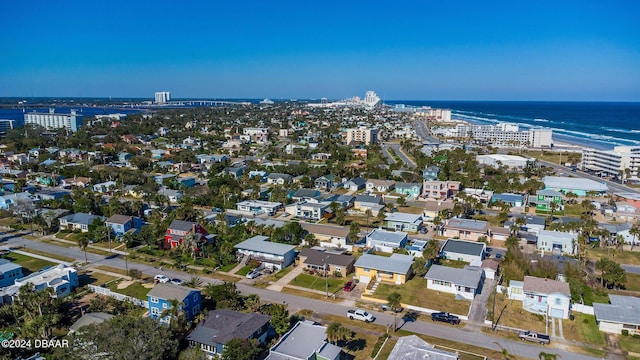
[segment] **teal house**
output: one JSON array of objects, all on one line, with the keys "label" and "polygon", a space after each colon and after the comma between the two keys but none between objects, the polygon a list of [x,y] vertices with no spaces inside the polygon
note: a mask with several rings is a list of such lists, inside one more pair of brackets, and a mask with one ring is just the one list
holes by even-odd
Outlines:
[{"label": "teal house", "polygon": [[407,183],[397,182],[395,186],[395,193],[399,194],[406,195],[409,197],[416,197],[421,194],[422,190],[422,183]]},{"label": "teal house", "polygon": [[551,211],[551,203],[557,204],[556,209],[561,211],[562,207],[562,193],[558,191],[547,189],[542,190],[538,190],[536,193],[536,198],[535,202],[536,210],[543,211]]}]

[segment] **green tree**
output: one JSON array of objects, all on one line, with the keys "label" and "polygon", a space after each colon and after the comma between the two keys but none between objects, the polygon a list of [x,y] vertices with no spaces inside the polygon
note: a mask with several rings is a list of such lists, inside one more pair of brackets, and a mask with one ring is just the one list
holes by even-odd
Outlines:
[{"label": "green tree", "polygon": [[637,224],[632,225],[631,229],[629,230],[629,234],[633,236],[633,240],[631,244],[631,250],[633,250],[633,247],[637,239],[640,235],[640,225],[636,223]]},{"label": "green tree", "polygon": [[349,237],[352,243],[355,243],[360,240],[359,235],[360,230],[360,226],[356,221],[350,223]]},{"label": "green tree", "polygon": [[406,206],[406,198],[402,196],[401,196],[396,200],[397,206],[398,204],[401,208],[402,207]]},{"label": "green tree", "polygon": [[345,225],[346,221],[346,217],[345,210],[342,208],[340,208],[336,211],[335,215],[335,219],[336,223],[342,226],[343,225]]},{"label": "green tree", "polygon": [[423,251],[423,258],[428,261],[433,259],[439,256],[440,246],[439,242],[434,239],[430,239],[427,243],[424,250]]},{"label": "green tree", "polygon": [[416,277],[423,278],[427,271],[426,264],[426,260],[422,257],[416,257],[413,262],[412,265],[412,269]]},{"label": "green tree", "polygon": [[259,295],[257,294],[249,294],[244,300],[244,304],[247,309],[252,312],[255,312],[259,308],[261,304],[261,300]]},{"label": "green tree", "polygon": [[343,326],[339,322],[335,322],[328,325],[326,332],[327,339],[331,344],[336,344],[340,341],[345,341],[351,339],[354,333],[348,328]]},{"label": "green tree", "polygon": [[239,294],[235,283],[227,282],[219,285],[211,284],[207,284],[202,291],[203,296],[207,299],[214,302],[216,304],[216,308],[227,308],[235,310],[240,310],[242,307]]},{"label": "green tree", "polygon": [[184,286],[186,286],[192,288],[198,288],[202,285],[203,281],[199,277],[195,276],[191,276],[190,279],[185,282],[184,281]]},{"label": "green tree", "polygon": [[394,310],[401,307],[401,294],[397,292],[392,292],[392,293],[388,295],[387,299],[388,307],[391,309],[394,314],[394,321],[393,325],[394,333],[397,329],[397,325],[396,320],[397,312]]},{"label": "green tree", "polygon": [[624,269],[617,263],[607,258],[602,258],[596,262],[596,269],[601,272],[601,280],[602,286],[611,286],[617,288],[624,286],[626,282],[626,274]]},{"label": "green tree", "polygon": [[235,338],[230,340],[225,344],[224,349],[222,355],[222,360],[253,360],[257,359],[261,351],[259,344],[256,339],[251,339]]},{"label": "green tree", "polygon": [[80,249],[84,251],[85,259],[85,264],[88,263],[87,256],[87,248],[90,242],[90,240],[88,234],[89,233],[83,233],[78,239],[78,245],[80,248]]},{"label": "green tree", "polygon": [[282,335],[288,331],[290,327],[290,322],[289,313],[285,304],[274,304],[268,308],[268,315],[272,316],[270,321],[272,326],[278,335]]}]

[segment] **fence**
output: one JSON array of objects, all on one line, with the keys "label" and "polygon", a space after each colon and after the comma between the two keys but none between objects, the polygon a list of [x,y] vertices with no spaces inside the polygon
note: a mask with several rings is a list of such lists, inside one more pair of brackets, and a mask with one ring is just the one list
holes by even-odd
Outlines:
[{"label": "fence", "polygon": [[594,310],[593,306],[591,306],[580,304],[572,304],[571,306],[571,310],[574,311],[591,315],[594,315]]},{"label": "fence", "polygon": [[133,304],[141,307],[148,308],[148,301],[142,300],[125,295],[115,292],[114,292],[107,288],[93,285],[88,285],[89,289],[95,293],[111,297],[116,299],[120,301],[127,301],[133,303]]}]

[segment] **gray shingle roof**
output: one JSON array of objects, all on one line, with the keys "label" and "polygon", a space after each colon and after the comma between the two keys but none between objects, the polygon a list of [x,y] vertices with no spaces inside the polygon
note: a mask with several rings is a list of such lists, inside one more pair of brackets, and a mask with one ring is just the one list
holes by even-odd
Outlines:
[{"label": "gray shingle roof", "polygon": [[524,281],[523,292],[533,292],[543,294],[561,293],[567,296],[571,296],[570,288],[568,283],[558,281],[544,278],[540,278],[531,276],[525,276]]},{"label": "gray shingle roof", "polygon": [[475,242],[453,239],[448,239],[443,246],[441,251],[445,252],[449,252],[463,254],[481,256],[483,251],[485,247],[484,243]]},{"label": "gray shingle roof", "polygon": [[101,216],[85,213],[74,213],[76,214],[72,214],[62,217],[61,220],[63,219],[72,224],[81,224],[88,225],[92,224],[95,219],[99,219],[103,221],[105,220],[105,218]]},{"label": "gray shingle roof", "polygon": [[612,304],[606,304],[594,303],[593,305],[596,319],[602,321],[640,326],[640,299],[632,296],[613,295],[609,295],[610,303]]},{"label": "gray shingle roof", "polygon": [[445,228],[461,229],[479,232],[486,230],[488,226],[488,222],[484,221],[467,219],[451,218],[445,226]]},{"label": "gray shingle roof", "polygon": [[355,200],[357,202],[363,202],[368,203],[381,204],[382,202],[382,198],[377,197],[368,195],[358,195]]},{"label": "gray shingle roof", "polygon": [[196,223],[192,222],[185,221],[179,220],[173,220],[169,227],[169,229],[183,231],[191,231],[193,226]]},{"label": "gray shingle roof", "polygon": [[[312,355],[324,345],[326,338],[326,327],[314,324],[304,321],[300,321],[288,332],[282,337],[278,343],[271,348],[269,357],[266,359],[285,359],[289,357],[295,358],[306,359]],[[281,355],[279,358],[272,355]]]},{"label": "gray shingle roof", "polygon": [[300,256],[302,257],[306,257],[305,264],[315,265],[318,266],[322,266],[326,263],[330,265],[336,265],[345,267],[349,265],[354,263],[355,260],[353,256],[331,253],[324,251],[320,251],[307,248],[301,249]]},{"label": "gray shingle roof", "polygon": [[465,269],[455,268],[438,265],[432,265],[425,277],[431,279],[449,282],[457,285],[474,288],[477,288],[481,279],[482,273],[481,269]]},{"label": "gray shingle roof", "polygon": [[407,274],[411,267],[413,261],[408,261],[404,259],[392,258],[381,256],[366,254],[364,254],[356,261],[355,266],[365,268],[367,268],[394,273],[403,274]]},{"label": "gray shingle roof", "polygon": [[101,323],[110,320],[115,316],[110,314],[101,312],[96,312],[94,313],[87,313],[80,318],[73,324],[69,327],[71,331],[77,331],[81,328],[88,325]]},{"label": "gray shingle roof", "polygon": [[196,327],[196,329],[187,336],[187,340],[194,341],[198,343],[213,346],[216,344],[225,344],[230,340],[234,338],[239,338],[246,339],[270,321],[270,316],[254,313],[245,313],[229,310],[214,310],[209,313],[203,322]]},{"label": "gray shingle roof", "polygon": [[402,242],[407,239],[408,234],[404,232],[400,232],[388,231],[380,229],[374,229],[366,236],[367,240],[379,241],[387,243],[391,243],[395,244],[399,246]]},{"label": "gray shingle roof", "polygon": [[172,284],[168,283],[159,283],[154,286],[154,288],[147,293],[147,295],[161,299],[169,300],[173,300],[173,299],[181,301],[188,297],[192,291],[201,292],[198,290],[182,286]]}]

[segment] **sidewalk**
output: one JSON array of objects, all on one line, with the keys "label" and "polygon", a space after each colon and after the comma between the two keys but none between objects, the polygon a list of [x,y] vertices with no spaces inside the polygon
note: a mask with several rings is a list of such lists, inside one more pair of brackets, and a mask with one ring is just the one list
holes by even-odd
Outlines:
[{"label": "sidewalk", "polygon": [[[284,286],[288,284],[296,277],[302,273],[303,269],[304,268],[300,265],[296,266],[292,271],[275,282],[267,287],[268,290],[277,291],[281,291]],[[306,290],[311,290],[309,289],[303,288]]]}]

